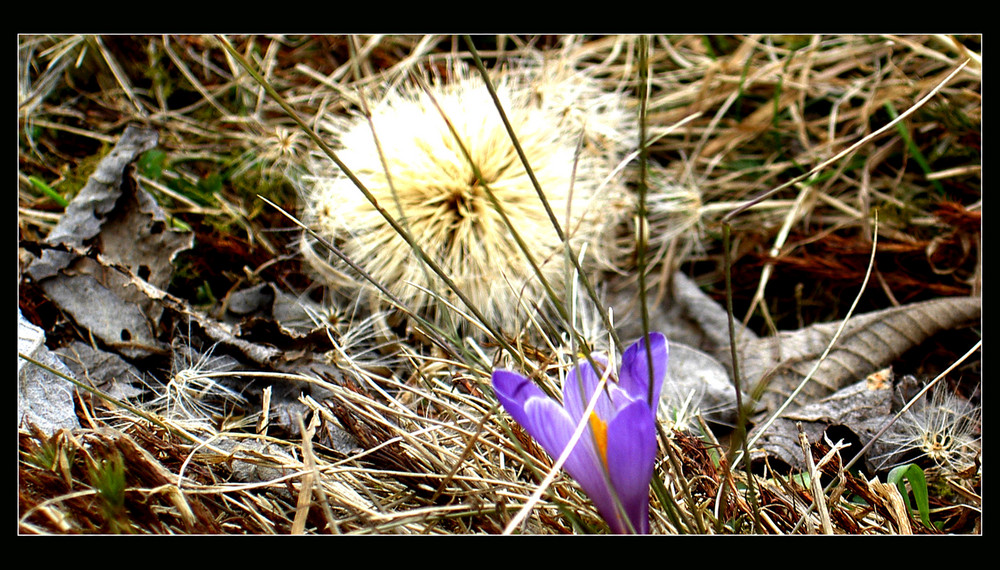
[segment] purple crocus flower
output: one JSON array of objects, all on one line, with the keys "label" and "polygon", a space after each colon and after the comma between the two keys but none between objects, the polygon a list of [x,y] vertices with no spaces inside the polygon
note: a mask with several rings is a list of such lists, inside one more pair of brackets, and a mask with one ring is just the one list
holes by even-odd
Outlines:
[{"label": "purple crocus flower", "polygon": [[[617,382],[609,380],[587,420],[588,425],[565,462],[564,469],[576,480],[615,533],[649,533],[649,485],[653,472],[657,450],[655,413],[667,367],[668,353],[666,338],[661,333],[649,333],[649,349],[653,366],[652,408],[649,404],[650,373],[645,339],[641,339],[629,347],[623,354]],[[563,404],[559,404],[528,379],[511,371],[497,370],[492,373],[492,384],[499,401],[511,416],[553,457],[559,457],[564,451],[581,419],[607,365],[607,360],[594,356],[593,360],[600,370],[596,370],[584,359],[571,371],[562,388]]]}]

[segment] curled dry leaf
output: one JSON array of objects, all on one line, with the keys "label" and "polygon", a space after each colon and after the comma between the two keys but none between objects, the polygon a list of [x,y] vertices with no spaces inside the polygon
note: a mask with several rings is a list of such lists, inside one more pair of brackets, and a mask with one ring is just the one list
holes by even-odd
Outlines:
[{"label": "curled dry leaf", "polygon": [[165,345],[157,339],[155,328],[163,309],[135,287],[128,287],[130,280],[87,256],[80,256],[77,249],[90,245],[108,259],[129,268],[131,272],[156,287],[166,287],[173,272],[171,262],[176,253],[192,246],[193,235],[170,230],[165,213],[131,175],[129,165],[142,153],[156,146],[158,137],[155,131],[129,126],[109,154],[103,158],[85,186],[67,207],[59,222],[46,239],[46,244],[65,248],[48,248],[26,268],[26,274],[38,283],[47,296],[78,324],[89,331],[104,344],[131,358],[165,351]]},{"label": "curled dry leaf", "polygon": [[[107,217],[111,213],[122,193],[125,169],[143,152],[156,146],[158,138],[155,131],[133,128],[127,128],[111,152],[101,160],[88,182],[67,207],[59,222],[49,233],[45,242],[52,244],[64,244],[79,247],[100,233]],[[47,251],[28,268],[27,273],[37,281],[54,276],[67,267],[75,256],[71,252]]]},{"label": "curled dry leaf", "polygon": [[[738,356],[743,383],[761,393],[758,410],[770,414],[777,410],[815,367],[815,372],[789,407],[800,406],[828,396],[841,388],[888,366],[905,352],[919,345],[937,333],[957,328],[981,317],[981,299],[977,297],[948,297],[882,310],[853,317],[846,323],[841,334],[825,359],[820,363],[821,357],[836,334],[841,322],[820,323],[794,332],[784,332],[772,337],[749,340],[739,345]],[[718,353],[719,360],[731,368],[731,361],[727,351]]]},{"label": "curled dry leaf", "polygon": [[326,323],[321,322],[322,306],[306,298],[287,293],[271,282],[262,282],[243,289],[232,291],[224,301],[225,310],[222,320],[233,327],[234,333],[243,338],[264,338],[270,344],[289,350],[324,352],[331,348]]}]

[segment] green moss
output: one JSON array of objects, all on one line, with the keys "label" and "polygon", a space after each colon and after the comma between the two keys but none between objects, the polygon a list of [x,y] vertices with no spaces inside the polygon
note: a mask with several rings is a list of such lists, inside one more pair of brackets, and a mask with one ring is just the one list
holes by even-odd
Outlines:
[{"label": "green moss", "polygon": [[111,147],[107,144],[102,144],[99,151],[78,161],[73,167],[67,169],[63,179],[58,186],[58,190],[67,200],[71,200],[87,183],[97,168],[100,163],[110,151]]}]

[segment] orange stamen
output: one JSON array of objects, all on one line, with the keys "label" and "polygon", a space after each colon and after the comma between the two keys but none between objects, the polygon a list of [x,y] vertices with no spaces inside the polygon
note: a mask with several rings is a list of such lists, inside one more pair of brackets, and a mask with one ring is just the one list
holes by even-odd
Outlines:
[{"label": "orange stamen", "polygon": [[607,467],[607,425],[595,412],[591,412],[589,419],[590,426],[594,434],[595,442],[605,467]]}]

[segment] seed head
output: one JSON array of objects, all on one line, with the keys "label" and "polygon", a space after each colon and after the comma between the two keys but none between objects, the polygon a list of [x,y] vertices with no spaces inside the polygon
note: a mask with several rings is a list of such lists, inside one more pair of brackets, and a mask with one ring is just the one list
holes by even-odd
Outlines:
[{"label": "seed head", "polygon": [[[566,261],[564,247],[506,130],[496,106],[480,76],[454,64],[449,82],[431,79],[429,90],[407,83],[384,93],[370,107],[371,119],[359,114],[337,124],[331,129],[339,158],[351,169],[383,209],[396,219],[492,324],[511,329],[523,323],[522,309],[544,305],[545,290],[493,201],[497,203],[525,243],[541,273],[554,290],[562,292]],[[588,267],[600,257],[602,237],[625,209],[622,186],[612,174],[615,159],[627,138],[627,116],[620,98],[610,97],[584,74],[547,74],[544,66],[523,66],[493,79],[498,98],[553,213],[578,255],[585,243]],[[348,177],[323,157],[314,163],[304,201],[306,222],[412,310],[441,317],[441,300],[465,311],[460,301],[422,261]],[[375,290],[308,239],[302,243],[306,258],[329,285],[378,300]]]},{"label": "seed head", "polygon": [[972,466],[980,453],[981,408],[942,386],[937,386],[924,399],[905,412],[882,438],[885,451],[872,461],[881,468],[887,469],[911,460],[926,462],[930,468],[943,474],[953,474]]},{"label": "seed head", "polygon": [[172,345],[173,364],[169,379],[163,387],[153,388],[157,396],[148,404],[150,409],[170,420],[182,423],[189,427],[207,429],[233,415],[242,416],[248,404],[247,399],[237,390],[227,385],[227,377],[238,375],[238,362],[227,356],[213,356],[214,345],[204,353],[200,353],[191,343],[191,335],[178,334]]}]

